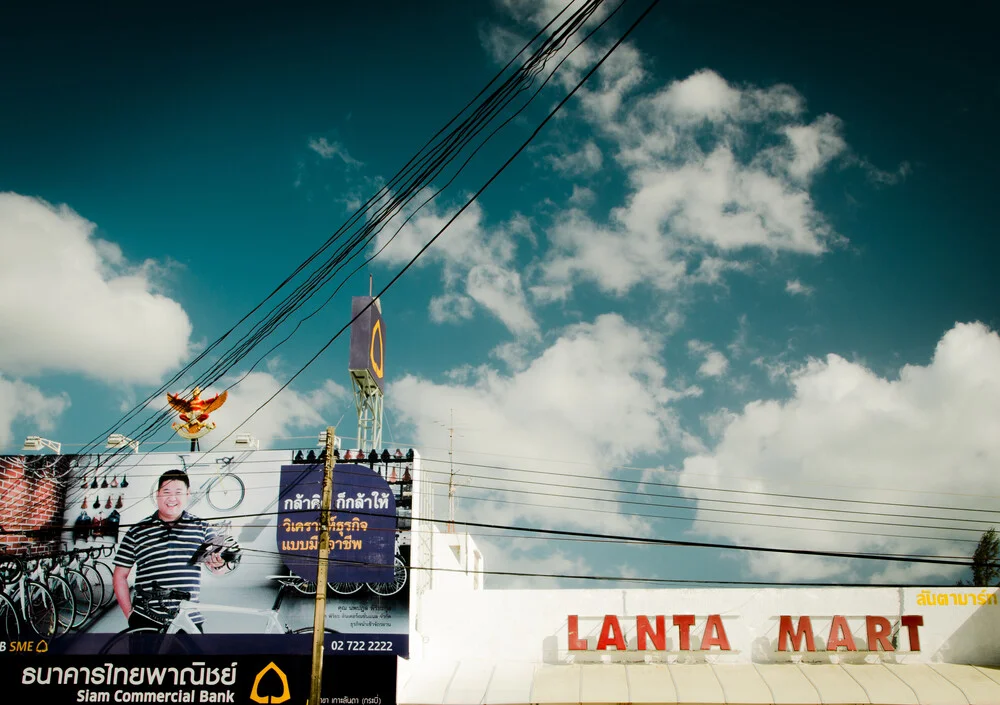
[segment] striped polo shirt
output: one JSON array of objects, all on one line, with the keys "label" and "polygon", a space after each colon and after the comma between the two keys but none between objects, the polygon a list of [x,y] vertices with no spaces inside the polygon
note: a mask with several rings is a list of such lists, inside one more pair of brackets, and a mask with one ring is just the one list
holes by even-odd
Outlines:
[{"label": "striped polo shirt", "polygon": [[[200,546],[216,537],[216,530],[206,522],[184,511],[177,521],[171,524],[163,521],[156,512],[129,529],[122,540],[114,561],[115,565],[127,568],[136,567],[134,587],[137,593],[150,590],[155,582],[161,589],[175,589],[190,592],[192,601],[198,601],[201,582],[201,564],[193,562],[193,557]],[[178,605],[179,600],[164,600],[162,606],[172,609]],[[200,613],[194,612],[189,615],[196,624],[204,621]],[[136,613],[151,618],[155,616],[146,614],[137,605]]]}]

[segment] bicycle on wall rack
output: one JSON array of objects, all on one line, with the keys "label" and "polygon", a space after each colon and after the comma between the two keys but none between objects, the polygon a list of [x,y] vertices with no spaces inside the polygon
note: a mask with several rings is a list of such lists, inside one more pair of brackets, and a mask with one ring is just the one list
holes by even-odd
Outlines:
[{"label": "bicycle on wall rack", "polygon": [[[59,623],[56,605],[53,596],[45,585],[28,577],[25,573],[21,560],[14,556],[8,555],[0,558],[0,580],[4,594],[8,601],[15,606],[19,632],[27,630],[38,636],[49,637],[56,635]],[[0,606],[6,608],[6,602]]]},{"label": "bicycle on wall rack", "polygon": [[[245,482],[236,474],[233,466],[240,463],[234,461],[236,456],[224,456],[215,459],[214,471],[196,489],[192,487],[189,508],[195,506],[202,497],[206,499],[209,505],[218,511],[230,511],[239,506],[245,498]],[[191,476],[186,456],[179,455],[184,470]],[[150,491],[150,499],[155,505],[157,489],[155,482]],[[191,467],[200,467],[199,464]]]}]

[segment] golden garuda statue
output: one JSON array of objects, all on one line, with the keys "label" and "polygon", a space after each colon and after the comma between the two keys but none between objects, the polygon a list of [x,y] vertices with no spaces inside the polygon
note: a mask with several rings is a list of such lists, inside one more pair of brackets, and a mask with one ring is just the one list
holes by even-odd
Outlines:
[{"label": "golden garuda statue", "polygon": [[189,400],[173,394],[167,394],[168,404],[175,410],[179,412],[180,421],[172,424],[172,428],[183,438],[194,440],[205,435],[216,427],[215,423],[209,420],[209,415],[223,405],[227,398],[228,392],[224,390],[221,394],[202,400],[200,396],[203,390],[199,387],[195,387]]}]

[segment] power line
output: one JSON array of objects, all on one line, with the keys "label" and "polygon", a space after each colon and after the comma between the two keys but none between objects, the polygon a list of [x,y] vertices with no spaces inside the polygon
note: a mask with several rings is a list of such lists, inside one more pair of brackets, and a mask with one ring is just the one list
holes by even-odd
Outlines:
[{"label": "power line", "polygon": [[[454,524],[472,528],[481,528],[521,532],[538,535],[626,540],[630,543],[687,548],[707,548],[732,551],[768,553],[896,562],[905,562],[970,567],[973,561],[965,558],[920,555],[832,551],[809,549],[772,547],[650,537],[630,536],[549,528],[532,527],[456,520]],[[217,521],[268,516],[303,514],[305,510],[290,510],[283,512],[269,512],[245,514],[234,514],[214,517],[209,521]],[[396,515],[397,520],[438,524],[447,524],[448,520]],[[355,516],[385,516],[371,512],[354,509],[348,512]],[[123,523],[119,526],[124,529],[135,525],[135,523]],[[5,532],[13,534],[39,533],[35,530],[30,532]]]},{"label": "power line", "polygon": [[[841,498],[750,490],[712,487],[687,484],[617,478],[607,478],[583,476],[546,470],[540,471],[518,467],[483,464],[455,461],[460,466],[504,470],[515,472],[550,475],[578,479],[591,479],[604,482],[616,482],[658,487],[665,487],[726,493],[749,494],[763,496],[829,502],[845,502],[868,505],[907,508],[984,513],[1000,516],[1000,510],[962,507],[956,507],[846,498]],[[422,462],[444,462],[421,456]],[[466,474],[466,477],[485,477],[479,476]],[[723,501],[700,498],[706,501]],[[782,505],[766,505],[770,506],[784,506]]]},{"label": "power line", "polygon": [[[968,532],[981,533],[982,528],[971,529],[959,527],[905,523],[898,522],[900,515],[888,513],[858,511],[854,512],[847,510],[770,504],[703,498],[701,502],[720,502],[740,506],[757,506],[778,509],[790,509],[802,511],[829,512],[862,516],[874,516],[898,519],[892,522],[880,522],[861,519],[823,516],[807,516],[791,515],[785,512],[777,513],[756,511],[745,509],[719,509],[712,507],[618,499],[619,504],[641,507],[647,506],[658,508],[679,509],[686,511],[721,512],[751,516],[762,516],[818,522],[828,522],[890,526],[898,528],[930,529],[957,532]],[[573,500],[592,501],[602,499],[599,497],[561,492],[541,492],[537,490],[479,485],[472,488],[477,490],[507,493],[513,493]],[[249,459],[236,464],[241,476],[256,475],[269,476],[273,471],[274,460],[261,461]],[[503,482],[558,488],[559,490],[576,488],[580,485],[572,485],[502,478],[490,478],[479,475],[466,475],[470,477],[484,479],[499,479]],[[673,499],[671,495],[589,487],[580,487],[581,490],[604,491],[642,497]],[[619,512],[595,509],[590,511],[625,516],[637,516],[692,521],[693,517],[676,517],[654,514],[644,514],[633,512]],[[945,537],[909,536],[889,535],[898,538],[905,538],[929,540],[962,540]],[[265,463],[270,466],[268,470],[242,470],[244,464]],[[77,497],[94,492],[91,488],[72,491],[68,498],[69,503],[75,502],[74,493]],[[519,502],[492,497],[487,500],[529,506],[539,506],[526,502]],[[163,467],[176,467],[178,463],[143,463],[142,468],[158,466]],[[748,525],[743,522],[729,522],[707,519],[698,519],[710,523]],[[977,522],[973,520],[923,517],[939,521]],[[634,483],[638,481],[596,478],[590,478],[598,481]],[[445,475],[449,474],[423,467],[422,472],[432,475]],[[158,472],[136,475],[133,471],[133,477],[148,478],[158,476]],[[543,473],[538,474],[550,474],[566,478],[564,473]],[[829,498],[829,501],[837,501],[850,502],[851,500]],[[836,531],[837,530],[814,527],[812,530]],[[695,501],[691,498],[676,497],[686,502]],[[426,479],[427,484],[446,484]],[[793,528],[771,525],[771,528]],[[842,532],[846,533],[858,533],[865,536],[864,532]],[[110,475],[112,471],[106,471],[105,476]],[[906,519],[919,518],[907,516]]]},{"label": "power line", "polygon": [[[763,587],[857,587],[884,588],[923,587],[938,587],[926,584],[912,585],[897,583],[864,583],[789,581],[754,581],[750,580],[692,579],[602,575],[485,570],[474,571],[482,575],[545,578],[567,580],[674,585],[713,585]],[[434,573],[457,573],[468,575],[470,571],[463,568],[448,568],[433,566],[417,566],[409,565],[407,570]],[[257,549],[248,549],[254,553],[278,557],[289,555],[278,551],[265,551]],[[351,566],[356,564],[329,559],[331,565]],[[389,567],[388,564],[366,564],[375,567]],[[301,555],[295,554],[295,558],[302,559]],[[942,583],[941,587],[953,587]]]},{"label": "power line", "polygon": [[[376,299],[384,295],[437,240],[468,207],[477,200],[483,193],[534,139],[554,116],[597,70],[660,1],[654,0],[640,16],[583,77],[546,116],[531,134],[503,164],[447,221],[437,232],[380,291]],[[341,334],[350,327],[348,322],[273,394],[236,427],[242,426],[286,388],[338,339]],[[607,18],[581,42],[574,49],[580,46],[610,18]],[[227,439],[227,434],[219,443]],[[590,12],[597,8],[595,4]]]},{"label": "power line", "polygon": [[[363,241],[368,242],[437,174],[515,97],[529,86],[548,60],[563,48],[566,42],[596,10],[603,0],[592,0],[576,11],[554,31],[517,71],[489,96],[487,100],[446,137],[428,151],[427,147],[475,102],[475,98],[422,148],[400,173],[404,176],[422,166],[416,177],[403,187],[401,195],[393,194],[393,179],[361,209],[335,234],[272,293],[265,302],[289,282],[373,206],[379,207],[375,215],[362,229],[362,234],[355,236],[293,292],[266,317],[251,328],[236,345],[235,351],[220,358],[200,380],[199,386],[208,386],[219,379],[255,346],[274,331],[293,312],[301,306],[345,264],[359,253],[347,255]],[[146,438],[169,419],[169,412],[162,410],[142,430],[128,432],[128,436]],[[189,364],[161,389],[132,410],[136,413],[191,369]],[[514,57],[519,56],[568,9],[569,4]],[[480,92],[480,96],[504,74],[506,67]],[[260,308],[263,302],[236,325],[241,324]],[[393,280],[394,283],[411,265],[407,265]],[[339,333],[317,355],[321,353],[338,337]],[[235,327],[223,336],[217,343],[232,333]],[[207,350],[194,361],[201,361]],[[313,357],[300,372],[317,358]],[[471,201],[459,210],[460,215]]]}]

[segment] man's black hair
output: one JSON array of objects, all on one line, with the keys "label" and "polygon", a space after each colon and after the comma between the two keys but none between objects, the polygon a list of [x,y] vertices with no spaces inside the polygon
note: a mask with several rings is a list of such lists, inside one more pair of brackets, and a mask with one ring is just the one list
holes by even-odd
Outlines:
[{"label": "man's black hair", "polygon": [[167,482],[177,480],[182,481],[190,489],[190,481],[188,475],[184,470],[178,469],[172,469],[163,473],[159,478],[157,487],[157,491],[162,488],[162,485]]}]

